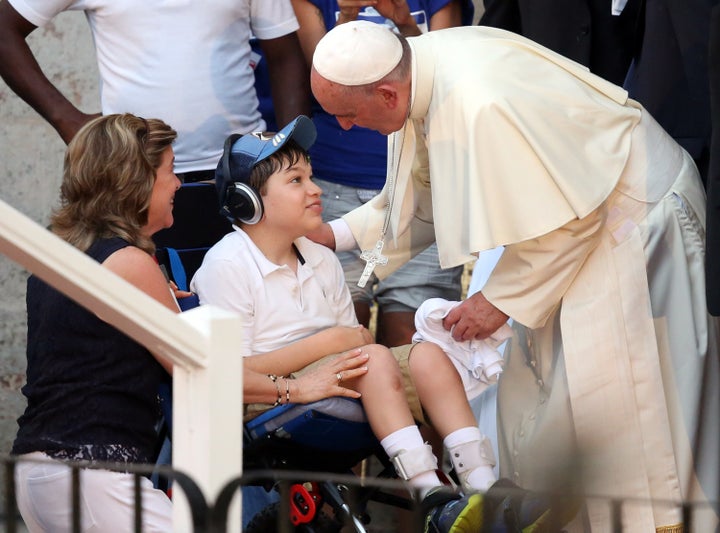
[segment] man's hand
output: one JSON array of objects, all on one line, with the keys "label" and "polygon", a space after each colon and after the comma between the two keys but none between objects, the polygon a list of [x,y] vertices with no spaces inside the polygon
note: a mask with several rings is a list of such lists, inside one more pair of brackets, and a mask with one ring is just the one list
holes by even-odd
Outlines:
[{"label": "man's hand", "polygon": [[488,337],[507,321],[509,317],[490,303],[480,291],[451,310],[443,320],[443,327],[447,330],[452,331],[453,338],[458,341],[476,339],[480,340]]},{"label": "man's hand", "polygon": [[369,6],[373,7],[384,17],[393,21],[400,32],[405,36],[415,36],[421,33],[414,18],[411,14],[410,9],[406,0],[338,0],[339,14],[336,25],[351,21],[356,20],[361,9]]},{"label": "man's hand", "polygon": [[338,0],[339,14],[336,24],[339,24],[356,20],[360,10],[367,6],[374,6],[377,0]]},{"label": "man's hand", "polygon": [[[378,0],[374,7],[381,15],[393,21],[398,27],[404,35],[408,36],[402,31],[403,27],[409,27],[416,26],[415,21],[410,12],[410,9],[406,0]],[[415,35],[419,35],[419,29],[417,33],[413,32],[411,33]]]},{"label": "man's hand", "polygon": [[308,233],[304,236],[315,242],[323,245],[333,250],[335,249],[336,245],[334,233],[328,223],[324,223],[316,229]]}]

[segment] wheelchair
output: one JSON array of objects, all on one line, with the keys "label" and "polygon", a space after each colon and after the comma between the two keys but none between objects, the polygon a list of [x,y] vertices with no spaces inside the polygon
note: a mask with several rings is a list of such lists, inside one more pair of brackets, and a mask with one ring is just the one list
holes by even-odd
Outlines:
[{"label": "wheelchair", "polygon": [[[289,483],[289,489],[281,496],[289,499],[289,519],[296,531],[338,532],[343,526],[351,527],[353,531],[363,532],[370,519],[367,507],[371,501],[409,510],[413,508],[411,498],[373,486],[342,482],[349,476],[355,477],[352,468],[365,459],[375,457],[381,465],[381,472],[373,477],[396,480],[395,470],[371,430],[359,401],[341,397],[334,397],[307,404],[290,404],[276,407],[247,422],[245,426],[244,457],[246,476],[249,471],[250,483],[260,483],[268,489],[275,483],[275,479],[263,479],[253,476],[253,471],[291,472],[300,476]],[[282,502],[276,502],[258,512],[246,527],[247,533],[273,532],[281,530]],[[306,478],[311,473],[322,474],[310,482]]]},{"label": "wheelchair", "polygon": [[[398,494],[396,490],[388,490],[373,483],[361,484],[352,469],[362,461],[374,456],[382,470],[373,479],[396,479],[395,470],[371,430],[363,409],[358,400],[341,397],[332,397],[308,404],[287,404],[271,408],[244,424],[242,488],[261,487],[269,493],[275,489],[286,502],[276,501],[257,511],[243,529],[247,533],[267,533],[285,530],[322,533],[337,532],[347,526],[358,533],[363,533],[370,520],[367,505],[373,502],[408,510],[414,509],[410,495]],[[164,420],[171,421],[171,390],[168,383],[159,393]],[[171,432],[171,423],[163,422],[163,430]]]}]

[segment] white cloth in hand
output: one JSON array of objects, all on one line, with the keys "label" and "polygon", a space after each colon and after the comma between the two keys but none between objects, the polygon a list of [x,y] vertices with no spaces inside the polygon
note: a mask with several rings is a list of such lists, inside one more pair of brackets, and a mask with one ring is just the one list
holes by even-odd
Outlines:
[{"label": "white cloth in hand", "polygon": [[456,341],[452,336],[451,332],[444,329],[442,322],[450,310],[462,302],[450,301],[440,298],[432,298],[425,301],[417,310],[415,316],[416,333],[413,337],[414,342],[429,341],[438,345],[448,356],[460,375],[468,400],[478,396],[489,384],[496,382],[503,368],[504,361],[498,347],[512,335],[512,330],[508,324],[504,324],[489,337],[483,340]]}]

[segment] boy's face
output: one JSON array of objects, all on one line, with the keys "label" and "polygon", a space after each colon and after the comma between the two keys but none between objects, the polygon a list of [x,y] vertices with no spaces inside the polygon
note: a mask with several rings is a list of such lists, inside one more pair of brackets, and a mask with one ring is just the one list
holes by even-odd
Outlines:
[{"label": "boy's face", "polygon": [[262,197],[265,215],[263,222],[286,234],[290,234],[294,238],[305,235],[309,232],[318,228],[322,222],[322,207],[320,196],[322,190],[311,180],[312,172],[310,164],[303,159],[292,166],[286,166],[281,170],[271,175],[266,182],[265,193]]}]

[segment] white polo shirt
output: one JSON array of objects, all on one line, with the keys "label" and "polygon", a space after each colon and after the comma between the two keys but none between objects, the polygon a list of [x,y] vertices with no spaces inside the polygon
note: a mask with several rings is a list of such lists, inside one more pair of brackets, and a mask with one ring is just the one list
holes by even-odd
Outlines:
[{"label": "white polo shirt", "polygon": [[210,304],[240,313],[246,329],[240,339],[241,353],[247,355],[266,353],[283,347],[300,339],[332,326],[357,326],[353,303],[346,284],[342,268],[334,252],[305,238],[298,239],[295,243],[304,263],[298,260],[297,276],[287,265],[279,266],[269,261],[244,231],[234,226],[235,231],[226,236],[208,251],[200,268],[192,279],[190,289],[198,294],[201,304]]}]

